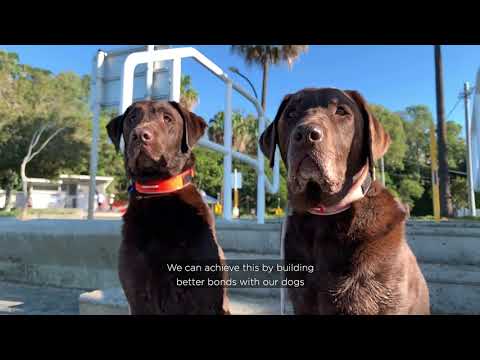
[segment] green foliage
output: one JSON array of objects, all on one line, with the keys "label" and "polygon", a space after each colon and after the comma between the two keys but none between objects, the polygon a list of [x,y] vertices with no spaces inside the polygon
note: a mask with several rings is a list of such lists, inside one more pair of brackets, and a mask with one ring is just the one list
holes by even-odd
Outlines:
[{"label": "green foliage", "polygon": [[16,210],[6,211],[0,210],[0,218],[3,217],[16,217],[20,215],[20,209],[14,209]]},{"label": "green foliage", "polygon": [[[22,64],[17,54],[0,51],[0,188],[11,189],[19,186],[18,175],[20,164],[27,151],[33,133],[41,124],[49,123],[54,125],[50,132],[60,127],[66,127],[44,150],[27,165],[27,176],[54,178],[61,173],[72,174],[89,174],[89,155],[92,131],[91,116],[88,108],[89,76],[82,77],[70,72],[55,75],[48,71]],[[381,105],[371,105],[371,110],[390,135],[392,143],[384,159],[386,187],[397,197],[410,206],[412,216],[428,216],[432,214],[432,199],[430,157],[430,129],[433,123],[432,112],[424,105],[410,106],[399,112],[393,112]],[[106,129],[107,123],[117,114],[113,111],[103,111],[100,117],[98,176],[112,176],[116,178],[108,190],[121,198],[126,198],[127,180],[122,156],[109,141]],[[197,146],[194,151],[197,167],[195,181],[202,190],[214,197],[222,193],[223,177],[223,158],[221,154]],[[266,61],[271,64],[292,60],[298,57],[306,48],[299,45],[271,46],[263,45],[240,45],[234,47],[234,51],[242,54],[247,62],[259,64]],[[256,116],[237,110],[232,113],[234,150],[256,157],[258,133]],[[448,164],[451,170],[465,171],[466,141],[460,137],[462,126],[450,120],[447,125]],[[257,175],[255,170],[235,159],[232,167],[243,174],[243,185],[240,191],[240,208],[242,216],[256,208]],[[281,161],[280,191],[276,194],[266,194],[267,212],[271,211],[279,205],[285,209],[287,201],[286,167]],[[466,178],[451,174],[451,189],[455,208],[467,207]],[[181,85],[181,102],[192,111],[200,96],[192,85],[192,77],[183,75]],[[211,119],[208,129],[208,136],[212,141],[223,144],[224,113],[220,111]],[[272,171],[265,160],[266,175],[271,179]],[[380,179],[380,171],[377,163],[377,174]],[[476,193],[478,207],[480,195]]]},{"label": "green foliage", "polygon": [[424,191],[422,184],[417,180],[407,178],[400,181],[398,188],[398,192],[403,201],[411,207],[414,207],[415,201],[419,199],[422,195]]},{"label": "green foliage", "polygon": [[191,77],[188,75],[181,75],[181,85],[180,89],[181,93],[180,104],[191,111],[193,111],[194,107],[198,104],[199,100],[199,96],[197,91],[192,87]]},{"label": "green foliage", "polygon": [[9,188],[12,189],[18,186],[20,186],[20,178],[17,173],[12,169],[4,169],[0,171],[0,188],[5,189]]},{"label": "green foliage", "polygon": [[392,112],[380,105],[369,105],[369,107],[376,118],[378,119],[390,136],[392,141],[389,150],[385,156],[385,164],[388,164],[388,169],[395,170],[403,170],[404,166],[403,161],[407,152],[406,137],[402,119],[399,115]]},{"label": "green foliage", "polygon": [[117,153],[114,145],[110,142],[106,128],[106,126],[110,120],[114,118],[117,114],[115,111],[102,111],[99,120],[99,133],[98,154],[99,152],[98,161],[98,167],[97,174],[100,176],[113,176],[114,180],[107,189],[108,193],[116,194],[116,199],[127,199],[128,195],[127,191],[128,187],[128,181],[125,170],[123,157],[121,153]]},{"label": "green foliage", "polygon": [[242,56],[247,64],[262,64],[264,63],[277,64],[283,61],[287,62],[291,66],[292,64],[300,55],[308,50],[308,45],[232,45],[231,49],[233,53],[237,53],[238,55]]},{"label": "green foliage", "polygon": [[452,177],[450,184],[450,188],[452,196],[452,202],[453,206],[457,209],[464,208],[468,208],[468,200],[467,185],[467,181],[465,177],[461,177]]},{"label": "green foliage", "polygon": [[[232,112],[233,150],[256,156],[257,152],[257,145],[256,140],[258,137],[258,133],[257,128],[258,126],[256,117],[250,114],[246,115],[242,112],[237,110]],[[224,143],[223,131],[224,127],[224,112],[222,111],[216,113],[209,123],[208,134],[210,140],[220,144]]]},{"label": "green foliage", "polygon": [[446,123],[447,131],[447,137],[448,165],[450,169],[461,171],[466,171],[466,143],[464,139],[460,137],[462,126],[454,121],[449,121]]},{"label": "green foliage", "polygon": [[198,187],[203,190],[209,195],[215,197],[222,192],[223,176],[223,159],[220,153],[201,147],[197,147],[193,150],[196,160],[196,169],[195,182]]},{"label": "green foliage", "polygon": [[21,162],[27,153],[29,144],[33,134],[42,124],[48,123],[52,125],[50,132],[46,131],[40,141],[47,138],[52,132],[61,127],[66,127],[63,131],[51,141],[45,149],[27,165],[27,173],[28,177],[38,177],[55,178],[61,173],[88,173],[89,134],[88,129],[90,118],[87,101],[89,92],[89,76],[80,77],[73,73],[62,73],[55,75],[46,70],[32,67],[20,63],[17,54],[0,51],[0,129],[0,154],[0,171],[13,170],[18,174]]}]

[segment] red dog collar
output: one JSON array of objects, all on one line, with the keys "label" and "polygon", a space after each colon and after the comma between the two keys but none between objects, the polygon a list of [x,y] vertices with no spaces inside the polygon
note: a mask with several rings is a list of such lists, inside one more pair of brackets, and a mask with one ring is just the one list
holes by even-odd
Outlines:
[{"label": "red dog collar", "polygon": [[180,174],[170,178],[162,180],[151,180],[141,183],[135,181],[134,187],[136,192],[143,194],[165,194],[173,192],[181,189],[185,187],[191,183],[194,175],[194,170],[192,168]]}]

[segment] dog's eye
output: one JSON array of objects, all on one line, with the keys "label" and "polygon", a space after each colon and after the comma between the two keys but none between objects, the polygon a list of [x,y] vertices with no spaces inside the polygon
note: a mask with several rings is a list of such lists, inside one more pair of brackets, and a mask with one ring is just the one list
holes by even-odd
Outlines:
[{"label": "dog's eye", "polygon": [[334,114],[338,115],[343,116],[347,115],[347,111],[343,107],[339,106],[338,108],[337,106],[336,113]]},{"label": "dog's eye", "polygon": [[132,114],[128,119],[128,124],[130,124],[130,125],[134,123],[136,119],[135,115]]},{"label": "dog's eye", "polygon": [[163,120],[164,118],[164,122],[168,124],[173,122],[173,118],[167,115],[164,115]]},{"label": "dog's eye", "polygon": [[295,111],[291,111],[287,113],[287,117],[290,118],[295,118],[297,116],[297,112]]}]

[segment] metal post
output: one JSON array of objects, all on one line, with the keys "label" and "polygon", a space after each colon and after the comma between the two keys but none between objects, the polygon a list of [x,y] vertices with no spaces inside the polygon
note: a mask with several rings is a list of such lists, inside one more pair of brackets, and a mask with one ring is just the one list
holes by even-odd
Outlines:
[{"label": "metal post", "polygon": [[[264,157],[259,144],[257,144],[257,152],[258,170],[257,174],[258,178],[257,183],[257,224],[264,224],[265,220],[265,180],[264,161]],[[265,119],[263,115],[258,118],[259,128],[259,134],[263,133],[265,129]]]},{"label": "metal post", "polygon": [[[152,92],[153,77],[154,71],[154,61],[150,61],[147,63],[146,82],[146,99],[151,100]],[[152,52],[154,51],[154,45],[148,45],[147,47],[147,51]]]},{"label": "metal post", "polygon": [[440,221],[440,201],[439,192],[438,169],[437,142],[436,143],[435,129],[432,122],[430,130],[430,153],[431,169],[432,189],[432,193],[433,209],[435,221]]},{"label": "metal post", "polygon": [[471,136],[471,131],[469,115],[469,105],[470,87],[468,82],[464,82],[464,91],[465,117],[466,136],[467,154],[467,172],[468,194],[468,199],[470,210],[470,216],[476,216],[476,209],[474,188],[472,166],[472,159]]},{"label": "metal post", "polygon": [[384,157],[381,157],[381,169],[382,183],[384,187],[385,185],[385,178],[384,161]]},{"label": "metal post", "polygon": [[172,62],[172,68],[171,89],[170,93],[171,99],[172,100],[178,102],[180,101],[181,93],[181,59],[179,58],[175,58]]},{"label": "metal post", "polygon": [[225,220],[230,221],[232,220],[232,149],[232,142],[233,138],[232,129],[232,81],[227,78],[226,87],[226,100],[225,105],[224,128],[224,146],[228,152],[224,156],[224,177],[223,216]]},{"label": "metal post", "polygon": [[98,150],[99,128],[99,119],[101,107],[102,89],[103,64],[106,53],[100,50],[99,50],[97,54],[95,74],[95,91],[93,99],[93,125],[92,140],[90,158],[90,182],[89,187],[88,210],[88,219],[94,219],[94,204],[96,185],[96,177],[98,162]]}]

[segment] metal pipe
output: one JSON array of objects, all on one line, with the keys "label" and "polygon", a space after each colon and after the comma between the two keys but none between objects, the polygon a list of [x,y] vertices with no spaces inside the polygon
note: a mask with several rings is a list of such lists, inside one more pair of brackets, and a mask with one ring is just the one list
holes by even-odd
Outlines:
[{"label": "metal pipe", "polygon": [[90,155],[90,167],[89,172],[90,176],[87,219],[94,219],[94,205],[96,185],[96,177],[98,162],[98,150],[99,128],[99,120],[101,108],[102,90],[103,63],[106,55],[103,51],[99,50],[97,54],[94,71],[92,78],[95,78],[94,94],[92,96],[93,114],[93,118],[92,141]]},{"label": "metal pipe", "polygon": [[224,192],[223,200],[224,204],[223,209],[223,213],[224,219],[228,221],[232,220],[232,180],[231,176],[232,172],[232,143],[233,139],[232,128],[232,119],[231,115],[232,111],[232,81],[228,79],[226,88],[224,130],[224,146],[228,152],[224,156]]},{"label": "metal pipe", "polygon": [[[146,99],[151,100],[152,93],[152,89],[154,70],[154,62],[150,60],[147,64],[146,81]],[[154,50],[154,45],[148,45],[147,47],[147,51],[149,52],[153,52]]]},{"label": "metal pipe", "polygon": [[174,58],[172,64],[172,68],[171,89],[170,94],[171,100],[178,102],[180,102],[181,94],[181,59],[179,58]]},{"label": "metal pipe", "polygon": [[468,82],[465,82],[464,87],[465,116],[467,155],[467,173],[468,195],[468,199],[470,210],[470,216],[476,216],[476,209],[474,188],[472,168],[472,158],[471,135],[471,131],[469,115],[469,106],[470,86]]},{"label": "metal pipe", "polygon": [[[264,224],[265,220],[265,185],[264,162],[264,157],[260,147],[260,145],[257,141],[257,161],[258,165],[257,180],[257,222],[260,224]],[[259,134],[263,133],[265,129],[265,120],[263,116],[259,116]]]},{"label": "metal pipe", "polygon": [[122,114],[131,103],[133,98],[133,83],[135,67],[139,64],[154,61],[173,60],[171,92],[170,96],[172,100],[180,101],[181,65],[180,61],[184,57],[192,57],[198,62],[227,84],[224,137],[225,141],[224,146],[210,142],[207,138],[201,140],[199,144],[214,150],[219,151],[224,155],[224,193],[228,196],[224,196],[224,211],[225,219],[231,220],[231,164],[233,156],[255,168],[259,175],[257,189],[257,222],[264,223],[265,197],[265,190],[271,193],[278,192],[280,180],[279,173],[279,156],[277,152],[274,164],[272,183],[264,176],[264,157],[258,146],[256,160],[237,152],[232,151],[231,147],[232,137],[231,110],[231,102],[232,88],[254,105],[258,115],[260,134],[265,128],[265,119],[262,107],[257,99],[240,86],[229,79],[222,69],[194,48],[188,47],[183,48],[168,49],[131,53],[125,60],[121,76],[122,96],[119,106],[119,110]]},{"label": "metal pipe", "polygon": [[480,70],[478,70],[477,75],[474,96],[472,114],[471,130],[472,142],[472,171],[474,179],[474,188],[476,191],[480,191]]}]

